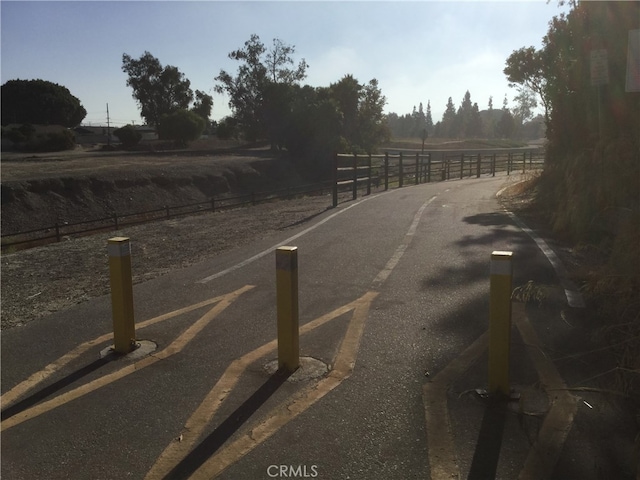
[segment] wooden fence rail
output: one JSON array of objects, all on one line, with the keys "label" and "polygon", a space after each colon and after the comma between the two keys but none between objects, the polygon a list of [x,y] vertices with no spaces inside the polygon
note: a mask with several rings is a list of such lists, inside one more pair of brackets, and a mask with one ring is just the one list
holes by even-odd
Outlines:
[{"label": "wooden fence rail", "polygon": [[34,247],[60,241],[64,238],[80,236],[94,233],[118,230],[125,226],[130,226],[158,220],[173,218],[208,211],[212,212],[262,203],[280,199],[289,199],[297,196],[317,194],[323,195],[332,190],[331,181],[260,192],[252,192],[244,195],[221,197],[213,197],[205,201],[181,205],[165,206],[155,209],[119,214],[115,212],[112,216],[71,223],[57,223],[47,227],[1,235],[1,247],[3,252]]},{"label": "wooden fence rail", "polygon": [[416,185],[436,181],[444,181],[456,178],[474,177],[479,178],[483,175],[495,176],[496,172],[506,171],[508,175],[512,172],[520,169],[523,173],[530,170],[543,168],[544,162],[544,153],[539,151],[528,150],[528,151],[489,153],[459,153],[453,154],[441,153],[438,157],[432,152],[420,153],[388,152],[383,155],[338,154],[334,157],[333,194],[333,207],[338,206],[338,191],[346,187],[352,191],[351,199],[356,200],[359,189],[366,188],[366,195],[371,193],[372,184],[378,187],[383,183],[385,191],[396,184],[399,189],[408,183]]}]

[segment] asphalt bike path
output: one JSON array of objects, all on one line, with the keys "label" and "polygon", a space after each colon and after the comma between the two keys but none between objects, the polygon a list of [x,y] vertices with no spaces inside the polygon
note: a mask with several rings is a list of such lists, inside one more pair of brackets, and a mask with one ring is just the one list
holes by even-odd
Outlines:
[{"label": "asphalt bike path", "polygon": [[[507,176],[406,187],[344,203],[305,223],[197,265],[133,287],[139,351],[118,360],[109,355],[111,312],[108,295],[2,334],[2,472],[6,479],[53,478],[218,478],[241,479],[282,478],[450,478],[455,475],[480,478],[492,470],[496,478],[517,478],[527,467],[535,436],[519,427],[516,415],[497,418],[503,435],[477,454],[488,408],[481,402],[464,404],[450,392],[486,388],[482,342],[488,323],[489,256],[493,250],[514,250],[514,286],[532,280],[558,284],[554,271],[536,244],[500,208],[495,197]],[[286,244],[298,246],[302,368],[291,377],[274,374],[276,323],[274,246]],[[514,370],[520,385],[535,383],[538,373],[531,359],[520,350]],[[460,357],[469,363],[458,375],[437,376]],[[550,446],[550,473],[564,442]],[[440,418],[451,418],[443,425],[427,413],[442,408]],[[495,458],[502,449],[501,460],[481,462],[474,457]],[[559,423],[572,416],[558,411]]]}]

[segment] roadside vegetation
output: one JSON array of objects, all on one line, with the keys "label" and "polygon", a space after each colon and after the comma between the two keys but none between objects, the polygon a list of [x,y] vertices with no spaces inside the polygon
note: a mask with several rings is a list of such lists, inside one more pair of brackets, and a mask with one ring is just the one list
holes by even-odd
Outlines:
[{"label": "roadside vegetation", "polygon": [[[541,49],[526,47],[513,52],[506,62],[505,75],[515,84],[532,89],[539,94],[545,107],[547,145],[545,170],[531,185],[535,190],[534,206],[548,221],[555,235],[574,245],[576,252],[586,258],[588,266],[576,274],[589,303],[595,306],[602,321],[602,328],[593,334],[606,337],[619,362],[615,372],[615,383],[624,394],[640,400],[640,92],[627,81],[627,59],[630,31],[640,28],[640,2],[575,2],[570,12],[553,18]],[[606,72],[594,76],[591,63],[594,50],[604,61]]]}]

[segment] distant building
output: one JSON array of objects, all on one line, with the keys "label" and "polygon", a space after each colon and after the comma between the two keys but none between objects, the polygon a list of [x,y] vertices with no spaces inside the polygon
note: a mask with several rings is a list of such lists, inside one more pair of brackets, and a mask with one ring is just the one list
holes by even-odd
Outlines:
[{"label": "distant building", "polygon": [[[105,144],[110,142],[113,143],[119,143],[119,140],[113,133],[118,127],[96,126],[82,126],[82,125],[73,129],[76,137],[76,143],[81,145],[92,144]],[[134,126],[142,135],[142,141],[157,140],[157,135],[154,127],[143,125],[138,126]],[[110,130],[110,140],[107,134],[107,130]]]},{"label": "distant building", "polygon": [[76,143],[80,145],[97,144],[106,144],[110,142],[113,143],[117,143],[118,139],[113,134],[113,128],[110,128],[110,136],[107,135],[108,128],[105,126],[78,126],[73,129],[75,136]]}]

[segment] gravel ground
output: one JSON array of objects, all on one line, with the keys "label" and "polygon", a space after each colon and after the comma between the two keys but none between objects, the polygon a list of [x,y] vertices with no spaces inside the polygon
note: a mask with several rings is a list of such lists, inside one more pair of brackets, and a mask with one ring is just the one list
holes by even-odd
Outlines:
[{"label": "gravel ground", "polygon": [[[5,255],[1,259],[1,329],[13,328],[109,292],[107,239],[116,236],[131,237],[133,246],[132,257],[133,283],[140,283],[162,275],[174,269],[186,267],[278,231],[284,231],[307,221],[331,206],[331,197],[326,195],[273,202],[240,209],[184,217],[130,227],[117,231],[74,239]],[[175,252],[170,258],[165,255],[168,249]]]}]

